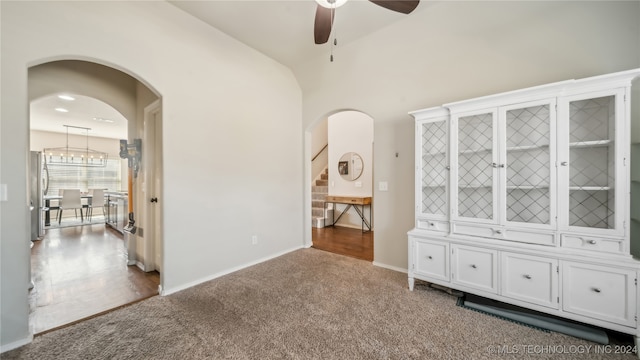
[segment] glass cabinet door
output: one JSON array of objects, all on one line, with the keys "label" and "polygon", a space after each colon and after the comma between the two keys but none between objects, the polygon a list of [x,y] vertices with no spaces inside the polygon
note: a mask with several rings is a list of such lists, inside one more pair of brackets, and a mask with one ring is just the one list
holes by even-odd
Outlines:
[{"label": "glass cabinet door", "polygon": [[436,121],[420,123],[421,138],[420,140],[422,145],[421,152],[421,198],[420,213],[424,215],[435,215],[430,218],[446,218],[448,214],[448,194],[449,168],[447,152],[449,136],[448,131],[447,118]]},{"label": "glass cabinet door", "polygon": [[616,216],[616,209],[621,201],[620,186],[616,174],[619,169],[616,138],[621,134],[617,134],[616,123],[616,117],[621,115],[622,96],[618,93],[608,93],[586,98],[574,97],[568,100],[565,111],[568,111],[569,125],[567,137],[568,141],[568,152],[561,161],[561,166],[568,169],[567,199],[568,203],[567,216],[568,226],[587,228],[597,231],[596,229],[610,230],[619,229],[620,225]]},{"label": "glass cabinet door", "polygon": [[494,111],[457,117],[457,146],[456,154],[457,192],[456,196],[457,206],[457,217],[492,222],[496,221],[496,211],[494,207],[496,200],[495,192],[496,182],[495,174],[498,166],[494,152],[496,132],[496,115]]},{"label": "glass cabinet door", "polygon": [[501,119],[503,119],[505,141],[503,162],[498,167],[506,169],[501,174],[502,179],[501,183],[505,185],[503,196],[503,218],[508,222],[516,222],[528,225],[550,225],[555,224],[555,218],[552,214],[555,182],[555,165],[552,161],[555,157],[555,120],[555,106],[553,100],[538,103],[520,104],[516,106],[501,109]]}]

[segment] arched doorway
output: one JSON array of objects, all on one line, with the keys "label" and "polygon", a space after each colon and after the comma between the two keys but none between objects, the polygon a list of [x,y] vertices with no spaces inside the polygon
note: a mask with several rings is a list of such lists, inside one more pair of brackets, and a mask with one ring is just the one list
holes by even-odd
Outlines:
[{"label": "arched doorway", "polygon": [[[90,256],[80,250],[74,261],[77,266],[86,266],[88,270],[82,271],[86,277],[93,270],[105,272],[102,276],[109,278],[108,267],[123,262],[125,272],[142,274],[135,281],[149,277],[149,272],[155,270],[162,258],[160,240],[153,237],[143,237],[143,226],[160,219],[156,214],[151,218],[147,218],[148,207],[145,197],[147,188],[143,180],[148,172],[161,179],[161,172],[155,172],[156,168],[161,166],[161,142],[153,141],[153,150],[158,156],[144,158],[144,168],[137,165],[131,188],[128,184],[128,173],[134,173],[129,161],[120,159],[120,139],[129,144],[140,138],[150,139],[146,134],[147,117],[153,117],[153,123],[161,123],[161,114],[159,110],[149,113],[144,110],[152,103],[157,110],[162,106],[157,93],[128,74],[108,66],[82,60],[58,60],[29,67],[28,78],[29,100],[33,105],[43,99],[66,95],[70,97],[65,100],[74,103],[75,117],[67,119],[74,127],[98,130],[111,122],[115,123],[114,119],[92,113],[95,109],[89,108],[87,98],[111,108],[125,118],[124,133],[108,136],[104,135],[99,139],[108,150],[110,162],[121,164],[119,176],[121,181],[114,181],[113,188],[107,189],[115,200],[108,200],[106,210],[110,217],[114,210],[117,214],[114,219],[108,218],[102,226],[88,225],[72,230],[60,230],[54,236],[60,244],[72,243],[76,239],[74,246],[83,242],[93,245],[108,238],[120,237],[116,257],[106,258],[108,251],[98,250],[102,255]],[[102,308],[88,306],[82,318],[140,299],[124,292],[115,301],[105,301]],[[92,292],[100,298],[100,291],[104,291],[104,295],[116,293],[113,284],[97,289],[95,285],[102,281],[93,281],[94,285],[84,284],[70,284],[77,293]],[[124,231],[128,212],[134,212],[138,231],[128,233]],[[156,273],[154,288],[136,293],[147,294],[152,293],[157,294],[161,280]],[[161,139],[161,125],[153,133],[154,138]],[[32,149],[44,147],[39,144],[35,144],[32,136]],[[68,268],[65,273],[72,274],[75,268]],[[115,172],[119,166],[115,166],[109,172]],[[36,333],[44,328],[34,327]],[[61,282],[57,287],[70,285]],[[142,154],[145,150],[152,151],[148,147],[143,147]],[[86,106],[77,106],[82,101]],[[84,301],[87,305],[95,301]],[[90,189],[80,187],[84,192]],[[134,288],[138,285],[124,285]],[[75,277],[70,274],[67,279]],[[141,284],[148,287],[149,283]],[[133,202],[133,208],[128,207]]]},{"label": "arched doorway", "polygon": [[[312,170],[311,195],[312,212],[311,237],[313,247],[373,262],[373,214],[372,210],[373,184],[373,119],[363,112],[346,110],[336,112],[317,122],[310,130],[311,149],[323,147],[313,142],[326,140],[326,166],[318,176]],[[318,193],[317,188],[326,188],[326,195]],[[322,168],[317,164],[311,164],[311,169]],[[316,214],[320,211],[323,217],[320,221]],[[317,131],[326,132],[326,136],[318,135]]]}]

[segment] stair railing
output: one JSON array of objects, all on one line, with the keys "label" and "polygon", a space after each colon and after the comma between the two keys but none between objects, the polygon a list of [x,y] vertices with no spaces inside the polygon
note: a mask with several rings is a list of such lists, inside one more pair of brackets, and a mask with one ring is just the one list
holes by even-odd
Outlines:
[{"label": "stair railing", "polygon": [[313,156],[311,161],[313,162],[324,150],[328,148],[328,144],[327,144],[314,156]]}]

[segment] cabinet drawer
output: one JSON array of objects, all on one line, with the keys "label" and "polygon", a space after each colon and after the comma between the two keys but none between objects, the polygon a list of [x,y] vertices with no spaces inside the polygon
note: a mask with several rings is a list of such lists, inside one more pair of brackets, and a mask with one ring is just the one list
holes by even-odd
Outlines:
[{"label": "cabinet drawer", "polygon": [[624,243],[622,239],[612,239],[593,237],[588,236],[566,235],[561,235],[561,245],[562,247],[602,252],[617,253],[624,253]]},{"label": "cabinet drawer", "polygon": [[562,266],[563,276],[563,310],[569,312],[627,326],[635,326],[635,307],[636,295],[634,282],[637,274],[632,270],[619,269],[580,263],[565,262]]},{"label": "cabinet drawer", "polygon": [[445,281],[449,281],[449,264],[448,260],[449,246],[447,243],[424,241],[425,240],[417,240],[415,243],[415,266],[414,270],[416,274]]},{"label": "cabinet drawer", "polygon": [[458,234],[465,235],[485,237],[502,239],[504,233],[502,227],[497,225],[492,227],[490,226],[477,225],[473,224],[466,224],[454,223],[453,228],[453,232]]},{"label": "cabinet drawer", "polygon": [[449,231],[449,223],[445,221],[436,221],[432,220],[418,219],[416,224],[417,228],[427,230],[442,232],[444,233]]},{"label": "cabinet drawer", "polygon": [[540,231],[527,231],[510,229],[506,229],[504,233],[504,238],[508,240],[534,244],[545,245],[553,245],[556,243],[556,239],[555,234],[551,233],[547,233]]},{"label": "cabinet drawer", "polygon": [[499,225],[489,226],[485,225],[465,224],[456,223],[453,227],[453,232],[458,234],[474,236],[478,236],[497,239],[544,245],[554,245],[556,242],[555,234],[549,232],[530,230],[526,230],[507,228]]},{"label": "cabinet drawer", "polygon": [[501,253],[502,274],[501,279],[501,291],[504,296],[539,305],[558,309],[558,261],[554,259],[550,259],[534,256],[509,253]]},{"label": "cabinet drawer", "polygon": [[463,246],[456,246],[452,245],[452,281],[462,285],[493,293],[497,293],[497,251]]}]

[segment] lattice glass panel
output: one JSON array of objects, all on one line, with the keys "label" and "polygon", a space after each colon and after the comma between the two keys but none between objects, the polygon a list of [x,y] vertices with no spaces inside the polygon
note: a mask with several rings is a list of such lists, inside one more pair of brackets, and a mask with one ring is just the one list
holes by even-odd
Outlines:
[{"label": "lattice glass panel", "polygon": [[614,191],[585,190],[579,191],[570,191],[570,216],[569,221],[572,226],[578,226],[595,228],[610,229],[614,228],[614,211],[611,205],[614,201]]},{"label": "lattice glass panel", "polygon": [[422,129],[422,213],[429,214],[447,215],[447,194],[446,187],[448,175],[448,170],[446,169],[448,162],[446,154],[447,148],[447,125],[445,121],[440,121],[423,124]]},{"label": "lattice glass panel", "polygon": [[614,139],[613,132],[614,128],[613,125],[615,113],[615,96],[608,96],[604,97],[570,102],[570,143],[578,142],[593,141],[609,139]]},{"label": "lattice glass panel", "polygon": [[493,177],[492,158],[493,136],[493,115],[489,113],[458,118],[458,215],[464,217],[493,220]]},{"label": "lattice glass panel", "polygon": [[615,127],[615,95],[598,98],[570,102],[570,173],[569,223],[573,226],[612,229],[615,225]]},{"label": "lattice glass panel", "polygon": [[507,190],[507,199],[506,208],[508,221],[546,224],[550,224],[550,154],[549,150],[550,136],[550,119],[549,104],[506,111],[506,122],[507,162],[506,166]]}]

